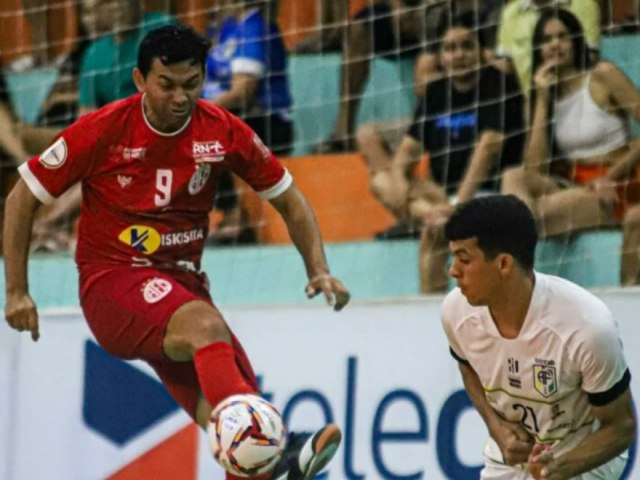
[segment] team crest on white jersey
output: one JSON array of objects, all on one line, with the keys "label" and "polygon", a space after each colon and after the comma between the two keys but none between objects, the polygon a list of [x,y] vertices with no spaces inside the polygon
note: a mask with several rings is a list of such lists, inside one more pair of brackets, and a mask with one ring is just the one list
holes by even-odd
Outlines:
[{"label": "team crest on white jersey", "polygon": [[224,161],[225,157],[225,149],[221,142],[217,140],[214,141],[193,142],[192,152],[195,163],[215,163]]},{"label": "team crest on white jersey", "polygon": [[118,175],[117,178],[118,182],[122,188],[124,188],[130,185],[132,181],[132,176]]},{"label": "team crest on white jersey", "polygon": [[196,169],[189,182],[188,190],[191,195],[195,195],[201,191],[205,187],[206,183],[210,176],[211,170],[211,165],[207,164],[200,164]]},{"label": "team crest on white jersey", "polygon": [[557,376],[555,367],[547,364],[539,364],[537,363],[533,365],[534,387],[543,397],[547,398],[558,392]]},{"label": "team crest on white jersey", "polygon": [[154,278],[147,281],[144,285],[142,289],[144,299],[148,303],[155,303],[159,301],[165,297],[171,292],[172,288],[172,284],[168,281],[164,279],[160,278]]},{"label": "team crest on white jersey", "polygon": [[40,155],[39,160],[42,165],[46,168],[52,169],[56,169],[62,166],[66,162],[68,151],[66,143],[63,137],[60,137]]}]

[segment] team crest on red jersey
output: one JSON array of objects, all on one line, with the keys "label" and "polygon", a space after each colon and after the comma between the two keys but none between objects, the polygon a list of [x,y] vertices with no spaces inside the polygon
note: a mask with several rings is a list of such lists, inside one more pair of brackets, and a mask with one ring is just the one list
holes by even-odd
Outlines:
[{"label": "team crest on red jersey", "polygon": [[217,140],[213,141],[198,142],[194,141],[192,149],[194,159],[196,163],[215,163],[224,161],[225,157],[225,149],[221,142]]},{"label": "team crest on red jersey", "polygon": [[206,183],[210,176],[211,170],[211,165],[207,164],[199,164],[192,176],[189,183],[188,190],[191,195],[195,195],[201,191],[205,187]]},{"label": "team crest on red jersey", "polygon": [[171,292],[172,288],[172,284],[168,281],[164,279],[156,277],[147,281],[143,286],[142,291],[144,299],[148,303],[155,303],[159,301],[165,297]]},{"label": "team crest on red jersey", "polygon": [[40,155],[39,160],[44,167],[51,169],[55,169],[61,167],[65,162],[67,158],[67,145],[63,137],[60,137],[48,148]]}]

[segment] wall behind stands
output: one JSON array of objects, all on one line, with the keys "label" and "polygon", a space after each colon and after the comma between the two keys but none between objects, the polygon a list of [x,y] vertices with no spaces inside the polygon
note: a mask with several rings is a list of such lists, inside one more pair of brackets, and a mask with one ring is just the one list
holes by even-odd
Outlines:
[{"label": "wall behind stands", "polygon": [[[332,465],[327,480],[404,480],[477,479],[486,430],[462,389],[461,380],[439,322],[440,297],[427,299],[407,299],[382,302],[357,303],[338,314],[319,306],[229,308],[225,314],[252,358],[264,390],[294,430],[310,430],[332,420],[342,425],[345,440]],[[100,480],[138,480],[143,477],[158,480],[222,480],[207,451],[204,437],[161,391],[153,373],[141,362],[126,363],[113,359],[96,346],[79,312],[43,312],[40,343],[36,344],[4,325],[0,326],[0,397],[0,477],[4,480]],[[640,336],[640,325],[637,321],[638,290],[604,292],[600,296],[610,306],[619,323],[631,372],[640,370],[640,352],[631,342]],[[640,394],[640,377],[636,373],[631,383],[637,399]],[[637,467],[624,478],[640,478]]]}]

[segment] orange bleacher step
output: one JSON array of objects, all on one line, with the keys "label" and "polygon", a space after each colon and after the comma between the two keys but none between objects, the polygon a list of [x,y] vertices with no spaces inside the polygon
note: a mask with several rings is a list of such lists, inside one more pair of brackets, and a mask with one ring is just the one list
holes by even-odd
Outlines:
[{"label": "orange bleacher step", "polygon": [[[369,174],[362,156],[356,153],[335,155],[319,155],[283,158],[282,162],[292,175],[297,186],[306,196],[314,209],[324,241],[331,242],[357,241],[371,239],[376,233],[385,229],[394,224],[394,218],[374,197],[369,189]],[[257,227],[259,241],[264,244],[289,244],[290,240],[284,223],[274,208],[267,202],[262,201],[248,186],[242,186],[242,202],[249,214],[251,224]]]}]

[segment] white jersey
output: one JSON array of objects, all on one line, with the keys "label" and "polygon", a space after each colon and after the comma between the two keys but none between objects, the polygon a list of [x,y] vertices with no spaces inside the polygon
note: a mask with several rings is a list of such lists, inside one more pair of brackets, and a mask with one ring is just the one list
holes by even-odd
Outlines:
[{"label": "white jersey", "polygon": [[[596,427],[591,405],[605,405],[614,399],[629,386],[630,376],[623,356],[622,345],[612,314],[602,301],[584,289],[564,279],[536,272],[534,288],[530,306],[518,337],[513,339],[502,338],[486,306],[475,307],[470,305],[459,289],[451,291],[444,300],[442,314],[444,329],[448,337],[452,353],[459,361],[468,362],[478,375],[489,404],[507,420],[519,422],[540,443],[554,443],[556,452],[561,453],[572,448]],[[501,453],[494,441],[490,439],[485,450],[486,457],[497,462],[502,462]]]}]

